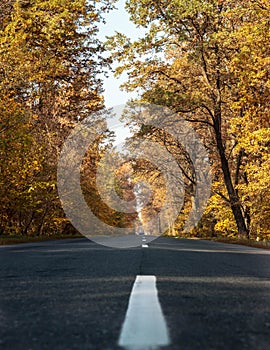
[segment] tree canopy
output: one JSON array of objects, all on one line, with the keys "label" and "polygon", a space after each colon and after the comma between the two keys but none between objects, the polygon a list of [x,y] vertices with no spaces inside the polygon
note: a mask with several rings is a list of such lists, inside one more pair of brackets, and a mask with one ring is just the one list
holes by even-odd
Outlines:
[{"label": "tree canopy", "polygon": [[[101,73],[113,60],[118,63],[116,76],[126,71],[128,78],[123,87],[129,90],[137,89],[142,92],[140,102],[167,107],[178,116],[185,119],[198,134],[209,154],[212,172],[212,192],[205,212],[198,227],[188,234],[270,238],[270,194],[269,175],[270,171],[269,92],[270,42],[269,0],[233,0],[126,0],[126,8],[134,24],[146,29],[145,35],[133,41],[123,33],[117,33],[108,39],[106,46],[98,40],[98,26],[106,12],[114,7],[115,0],[90,1],[86,0],[2,0],[0,7],[0,155],[0,232],[7,234],[50,234],[64,232],[68,225],[57,194],[56,173],[58,155],[65,139],[78,123],[104,107]],[[142,210],[140,219],[146,222],[160,211],[165,198],[166,186],[162,175],[154,165],[142,160],[132,160],[121,166],[116,174],[115,187],[120,197],[129,201],[133,198],[132,187],[137,181],[145,180],[151,183],[153,194],[147,206]],[[170,233],[181,232],[195,201],[196,175],[187,150],[169,134],[157,128],[143,125],[133,131],[133,141],[141,136],[162,146],[174,157],[183,174],[185,193],[183,207]],[[87,153],[82,164],[81,182],[85,198],[98,217],[111,225],[128,227],[131,222],[138,219],[137,214],[127,215],[112,210],[102,203],[95,180],[97,165],[105,149],[117,153],[110,143],[110,133],[106,132]],[[138,122],[131,116],[125,121],[132,127]],[[134,183],[125,184],[131,171]]]},{"label": "tree canopy", "polygon": [[103,1],[99,2],[80,0],[71,1],[67,0],[6,0],[1,2],[0,47],[0,131],[1,135],[0,148],[0,163],[1,203],[0,226],[1,232],[8,233],[40,234],[45,233],[51,234],[62,232],[66,223],[56,191],[56,173],[57,157],[63,141],[77,122],[103,106],[102,83],[98,76],[107,62],[102,56],[103,46],[97,38],[98,26],[104,13],[112,8],[112,1]]},{"label": "tree canopy", "polygon": [[208,0],[138,1],[130,0],[125,4],[131,19],[136,25],[147,28],[147,35],[133,42],[124,33],[118,33],[109,39],[107,45],[112,52],[112,56],[119,64],[115,75],[127,71],[129,80],[123,85],[127,89],[142,89],[142,101],[168,107],[191,123],[203,140],[211,158],[213,177],[213,192],[207,212],[208,217],[201,223],[214,222],[216,231],[226,235],[239,235],[244,237],[269,234],[269,206],[270,202],[269,179],[269,12],[269,3],[265,0],[252,1]]}]

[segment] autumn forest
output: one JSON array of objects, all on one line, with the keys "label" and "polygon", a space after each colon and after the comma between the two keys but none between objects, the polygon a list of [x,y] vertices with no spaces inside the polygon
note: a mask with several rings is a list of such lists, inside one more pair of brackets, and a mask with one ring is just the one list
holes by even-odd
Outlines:
[{"label": "autumn forest", "polygon": [[[133,138],[141,136],[164,147],[175,159],[183,174],[185,193],[184,203],[177,219],[165,233],[176,236],[219,237],[270,240],[270,9],[268,0],[127,0],[125,5],[131,21],[137,26],[145,29],[145,35],[133,41],[123,33],[117,33],[102,43],[98,38],[99,25],[103,20],[104,15],[118,5],[116,0],[89,1],[85,0],[1,0],[0,8],[0,236],[47,236],[73,234],[75,231],[62,209],[57,189],[57,162],[64,141],[78,123],[104,108],[102,73],[114,68],[116,77],[124,73],[128,76],[123,89],[140,91],[139,103],[152,104],[168,108],[190,125],[198,135],[208,153],[212,179],[211,194],[198,225],[186,233],[184,226],[192,206],[192,199],[196,186],[196,174],[184,147],[163,130],[145,125],[138,129],[132,115],[125,121],[135,131]],[[102,201],[96,187],[95,174],[105,148],[113,150],[111,142],[113,135],[107,130],[88,150],[81,168],[81,181],[85,198],[97,216],[111,225],[130,226],[137,214],[127,215],[110,210]],[[163,178],[155,166],[144,160],[131,160],[120,168],[116,174],[117,194],[128,201],[132,195],[132,185],[125,180],[131,173],[135,181],[142,178],[151,184],[153,196],[141,214],[146,226],[152,212],[160,212],[166,191]]]}]

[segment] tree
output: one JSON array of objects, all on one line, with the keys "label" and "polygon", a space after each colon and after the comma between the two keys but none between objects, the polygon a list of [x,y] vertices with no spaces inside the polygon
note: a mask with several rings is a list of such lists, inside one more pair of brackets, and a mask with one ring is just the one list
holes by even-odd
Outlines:
[{"label": "tree", "polygon": [[[3,192],[1,218],[2,231],[19,233],[49,233],[55,230],[62,231],[64,218],[56,191],[56,171],[57,157],[63,141],[73,127],[92,112],[103,106],[102,87],[98,74],[107,61],[101,57],[103,49],[101,43],[97,40],[98,24],[102,19],[102,14],[112,8],[113,1],[104,1],[100,2],[80,0],[71,1],[65,0],[48,1],[44,0],[5,0],[1,5],[0,46],[0,70],[1,152],[1,171],[0,180]],[[7,229],[12,221],[12,229]]]},{"label": "tree", "polygon": [[248,212],[248,217],[250,225],[250,231],[251,235],[265,238],[269,232],[269,214],[270,198],[269,175],[269,161],[270,157],[269,150],[270,139],[269,130],[270,125],[269,106],[270,91],[269,72],[269,63],[270,51],[269,42],[270,38],[269,23],[269,3],[264,0],[249,2],[249,20],[240,23],[240,19],[242,14],[237,11],[230,11],[229,16],[234,22],[238,23],[238,27],[227,39],[231,46],[235,47],[236,53],[230,62],[230,70],[237,80],[237,97],[232,105],[235,115],[231,125],[231,132],[237,134],[237,139],[238,143],[236,149],[242,157],[239,160],[242,175],[239,180],[238,190],[242,200],[244,209]]},{"label": "tree", "polygon": [[[130,80],[124,85],[127,89],[143,89],[142,100],[148,102],[166,106],[178,113],[194,126],[203,139],[211,157],[215,182],[224,182],[225,192],[216,192],[230,206],[237,228],[238,234],[245,237],[249,236],[249,210],[241,200],[239,192],[240,179],[245,177],[243,166],[243,148],[238,146],[241,135],[240,130],[231,131],[237,117],[244,125],[243,109],[235,109],[236,104],[244,103],[243,96],[247,98],[245,76],[252,76],[248,69],[249,64],[242,63],[241,72],[237,69],[237,60],[243,61],[239,52],[244,53],[244,48],[251,44],[251,39],[248,44],[244,39],[247,29],[252,33],[250,39],[261,38],[261,44],[269,48],[269,41],[263,39],[263,26],[253,28],[253,19],[258,24],[262,19],[266,29],[267,24],[267,16],[269,9],[266,1],[246,1],[214,0],[210,1],[194,0],[188,2],[183,0],[165,1],[128,0],[126,6],[133,22],[148,29],[146,36],[132,43],[124,34],[118,33],[108,41],[108,47],[112,52],[112,57],[120,63],[115,74],[120,74],[126,69]],[[256,114],[258,111],[258,104],[251,103]],[[260,62],[262,53],[257,49],[257,57]],[[260,96],[260,87],[255,85],[254,89]],[[257,77],[261,74],[261,65]],[[254,50],[256,45],[255,39],[253,43]]]}]

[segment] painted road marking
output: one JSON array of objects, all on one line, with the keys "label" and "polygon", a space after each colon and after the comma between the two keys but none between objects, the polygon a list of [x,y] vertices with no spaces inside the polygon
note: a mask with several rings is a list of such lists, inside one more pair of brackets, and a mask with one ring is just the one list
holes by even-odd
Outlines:
[{"label": "painted road marking", "polygon": [[165,319],[158,298],[158,294],[156,286],[156,276],[142,276],[138,275],[133,286],[130,297],[127,311],[119,339],[118,345],[119,345],[127,350],[146,350],[155,349],[161,346],[166,346],[170,344],[168,331]]},{"label": "painted road marking", "polygon": [[147,243],[147,241],[145,237],[143,237],[142,240],[142,248],[148,248],[149,247]]}]

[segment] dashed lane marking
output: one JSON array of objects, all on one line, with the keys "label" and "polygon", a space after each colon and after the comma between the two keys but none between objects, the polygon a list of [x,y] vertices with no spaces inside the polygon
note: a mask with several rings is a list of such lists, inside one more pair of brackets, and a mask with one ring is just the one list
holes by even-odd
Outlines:
[{"label": "dashed lane marking", "polygon": [[126,350],[144,350],[157,349],[162,346],[166,346],[170,344],[169,334],[164,316],[159,302],[155,276],[146,276],[138,275],[135,281],[132,289],[126,314],[119,339],[118,344]]}]

